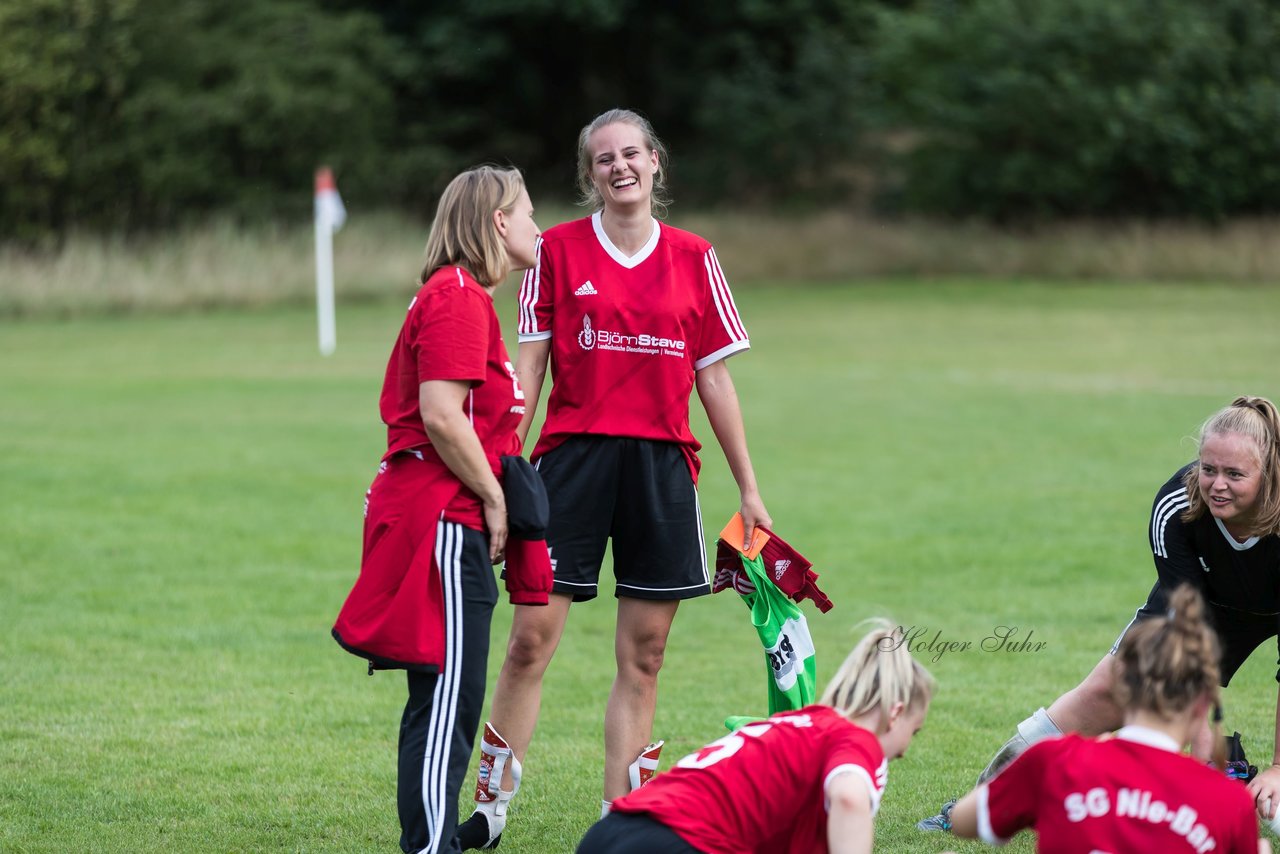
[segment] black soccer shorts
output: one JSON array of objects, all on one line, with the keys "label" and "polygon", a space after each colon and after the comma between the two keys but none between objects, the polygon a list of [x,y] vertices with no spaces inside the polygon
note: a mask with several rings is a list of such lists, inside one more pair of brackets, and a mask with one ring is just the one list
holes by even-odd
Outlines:
[{"label": "black soccer shorts", "polygon": [[[1206,601],[1206,612],[1218,636],[1221,648],[1220,686],[1226,688],[1235,673],[1257,647],[1270,638],[1277,637],[1280,626],[1280,614],[1256,614]],[[1167,592],[1158,580],[1150,593],[1147,603],[1137,610],[1134,617],[1121,633],[1110,651],[1114,655],[1118,650],[1121,642],[1130,628],[1140,621],[1165,614],[1167,607]],[[1280,683],[1280,669],[1275,677]]]},{"label": "black soccer shorts", "polygon": [[678,444],[623,437],[584,435],[569,438],[534,462],[546,485],[550,503],[550,520],[547,537],[554,573],[554,592],[571,594],[576,602],[595,599],[606,542],[611,539],[617,596],[659,600],[688,599],[711,592],[697,492],[685,457]]}]

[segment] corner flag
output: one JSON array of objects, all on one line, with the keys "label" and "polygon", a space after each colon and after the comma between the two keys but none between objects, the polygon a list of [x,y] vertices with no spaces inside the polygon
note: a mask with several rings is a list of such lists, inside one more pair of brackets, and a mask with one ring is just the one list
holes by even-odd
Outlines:
[{"label": "corner flag", "polygon": [[332,235],[345,223],[346,211],[336,187],[331,169],[327,167],[320,167],[315,174],[315,199],[316,275],[317,313],[319,332],[319,350],[324,355],[331,355],[336,347],[336,332]]}]

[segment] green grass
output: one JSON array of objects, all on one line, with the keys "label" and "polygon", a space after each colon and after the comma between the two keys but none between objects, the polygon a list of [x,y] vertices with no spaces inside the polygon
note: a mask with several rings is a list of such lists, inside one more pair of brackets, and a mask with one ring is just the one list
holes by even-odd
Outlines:
[{"label": "green grass", "polygon": [[[396,851],[393,752],[404,687],[399,673],[373,677],[329,639],[328,628],[357,570],[362,500],[384,440],[376,409],[380,377],[407,298],[340,309],[337,356],[316,356],[313,317],[304,310],[0,323],[0,851]],[[1048,644],[1039,654],[957,652],[928,663],[942,684],[928,722],[906,759],[895,763],[877,831],[878,851],[978,851],[983,847],[915,833],[913,822],[963,790],[1016,721],[1075,683],[1109,646],[1154,577],[1144,531],[1153,490],[1194,452],[1189,438],[1205,415],[1240,392],[1278,396],[1280,289],[1264,288],[906,281],[858,286],[761,286],[737,294],[755,349],[733,361],[758,475],[778,530],[813,560],[836,610],[809,614],[823,681],[851,645],[856,621],[880,613],[956,640],[979,641],[999,625],[1014,625]],[[598,813],[601,717],[611,675],[612,606],[608,597],[576,609],[547,681],[543,715],[504,852],[567,852]],[[762,711],[764,666],[741,602],[729,593],[683,605],[664,667],[656,733],[669,740],[663,766],[720,733],[724,715]],[[1228,725],[1242,731],[1254,762],[1269,759],[1275,692],[1269,643],[1246,666],[1227,695]],[[712,442],[700,488],[709,533],[736,509],[736,491]],[[496,612],[491,677],[498,669],[511,609],[504,601]],[[503,320],[513,319],[511,288],[501,292]],[[711,438],[698,413],[694,431]]]}]

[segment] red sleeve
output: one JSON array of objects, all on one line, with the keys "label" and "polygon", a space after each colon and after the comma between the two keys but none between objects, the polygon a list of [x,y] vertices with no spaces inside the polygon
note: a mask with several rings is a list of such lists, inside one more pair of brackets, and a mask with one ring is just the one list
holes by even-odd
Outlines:
[{"label": "red sleeve", "polygon": [[695,370],[700,370],[737,352],[749,348],[748,336],[734,303],[727,280],[718,262],[713,248],[708,248],[702,259],[704,270],[700,273],[707,285],[706,301],[704,305],[702,326],[694,366]]},{"label": "red sleeve", "polygon": [[448,284],[431,291],[415,309],[419,314],[413,339],[420,383],[430,380],[452,380],[479,382],[485,380],[489,346],[490,318],[485,306],[474,290],[464,286]]},{"label": "red sleeve", "polygon": [[1258,851],[1259,829],[1259,821],[1256,814],[1253,801],[1248,797],[1245,789],[1240,787],[1238,800],[1240,801],[1239,814],[1234,835],[1236,841],[1229,849],[1229,854],[1254,854]]},{"label": "red sleeve", "polygon": [[824,796],[832,779],[839,774],[850,773],[864,782],[867,786],[871,801],[873,815],[877,812],[887,779],[887,763],[882,749],[874,735],[864,730],[854,730],[842,733],[840,738],[835,739],[823,758],[823,788]]},{"label": "red sleeve", "polygon": [[987,784],[985,796],[979,794],[978,817],[979,837],[990,844],[999,844],[1023,829],[1034,826],[1042,795],[1045,771],[1052,763],[1052,757],[1060,743],[1056,738],[1034,744],[1003,771]]},{"label": "red sleeve", "polygon": [[545,339],[551,335],[553,307],[553,279],[549,254],[543,251],[544,243],[540,238],[536,245],[536,258],[534,266],[526,271],[519,292],[519,314],[517,331],[521,341]]}]

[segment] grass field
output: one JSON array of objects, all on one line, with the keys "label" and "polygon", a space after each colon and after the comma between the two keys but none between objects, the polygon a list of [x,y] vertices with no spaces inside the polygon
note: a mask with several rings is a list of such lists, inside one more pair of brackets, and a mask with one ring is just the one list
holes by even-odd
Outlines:
[{"label": "grass field", "polygon": [[[0,323],[0,851],[395,851],[394,746],[405,686],[396,672],[366,678],[361,663],[335,646],[327,630],[357,571],[362,498],[385,440],[375,408],[382,371],[408,297],[340,309],[337,356],[317,357],[313,316],[301,310]],[[1154,578],[1144,533],[1153,491],[1194,452],[1190,436],[1207,413],[1241,392],[1278,396],[1280,288],[1153,285],[901,281],[845,287],[760,285],[737,293],[755,348],[733,362],[759,478],[778,530],[813,560],[836,609],[823,616],[808,608],[824,681],[853,641],[856,621],[880,613],[948,640],[978,642],[1003,625],[1047,644],[1039,653],[955,652],[927,662],[942,685],[925,729],[892,774],[876,833],[880,852],[981,851],[982,846],[914,832],[914,821],[964,789],[1016,721],[1076,682],[1108,647]],[[602,708],[611,676],[612,604],[578,606],[548,676],[543,714],[503,852],[568,852],[598,813]],[[676,622],[663,675],[656,733],[669,741],[663,767],[720,733],[725,714],[763,711],[765,669],[741,602],[726,594],[686,603]],[[1226,696],[1227,725],[1243,732],[1253,761],[1269,760],[1275,695],[1270,645],[1251,658]],[[736,509],[736,493],[714,443],[706,452],[701,500],[710,532]],[[491,679],[499,664],[511,607],[503,602],[496,613]],[[510,287],[500,293],[504,320],[513,318]]]}]

